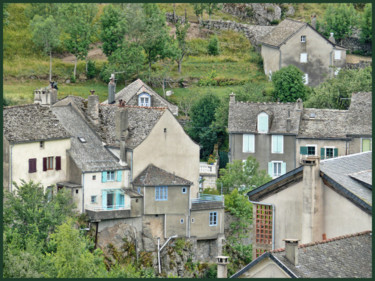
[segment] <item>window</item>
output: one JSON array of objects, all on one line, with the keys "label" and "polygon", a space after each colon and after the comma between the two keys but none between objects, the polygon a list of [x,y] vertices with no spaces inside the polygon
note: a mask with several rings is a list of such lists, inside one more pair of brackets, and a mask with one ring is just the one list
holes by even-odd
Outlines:
[{"label": "window", "polygon": [[91,196],[91,203],[97,203],[97,196],[95,195],[93,196]]},{"label": "window", "polygon": [[78,137],[79,141],[82,143],[86,143],[87,142],[85,138],[83,137]]},{"label": "window", "polygon": [[300,62],[303,63],[307,63],[307,53],[301,53],[300,56]]},{"label": "window", "polygon": [[43,160],[43,171],[52,170],[53,170],[53,163],[54,157],[44,157]]},{"label": "window", "polygon": [[262,254],[269,249],[265,249],[272,244],[273,239],[272,235],[273,217],[272,206],[264,205],[258,205],[257,203],[255,213],[255,244],[252,246],[255,247],[256,258]]},{"label": "window", "polygon": [[268,163],[268,174],[273,178],[279,177],[280,176],[286,173],[286,163],[281,161],[272,161]]},{"label": "window", "polygon": [[40,141],[40,148],[44,148],[45,142],[44,141]]},{"label": "window", "polygon": [[307,36],[303,35],[301,37],[301,43],[305,43],[306,41],[306,37]]},{"label": "window", "polygon": [[268,133],[268,114],[264,112],[263,112],[258,115],[257,124],[258,132],[261,133]]},{"label": "window", "polygon": [[272,153],[283,153],[283,135],[272,135]]},{"label": "window", "polygon": [[361,151],[364,152],[368,151],[372,151],[372,139],[370,138],[363,138],[362,141],[362,146]]},{"label": "window", "polygon": [[252,134],[244,134],[243,137],[243,152],[252,153],[256,152],[255,151],[254,146],[254,135]]},{"label": "window", "polygon": [[46,189],[47,197],[48,202],[52,199],[53,195],[53,186],[47,186],[47,191]]},{"label": "window", "polygon": [[96,180],[96,175],[93,175],[92,178],[92,180]]},{"label": "window", "polygon": [[307,146],[307,155],[316,155],[316,146]]},{"label": "window", "polygon": [[210,212],[209,221],[209,226],[216,226],[217,224],[217,212]]},{"label": "window", "polygon": [[115,179],[115,171],[107,171],[107,181],[114,181]]},{"label": "window", "polygon": [[316,145],[307,145],[305,146],[301,146],[300,149],[300,154],[303,155],[316,155]]},{"label": "window", "polygon": [[158,201],[164,201],[168,200],[168,187],[166,186],[162,186],[158,187],[155,187],[155,200]]},{"label": "window", "polygon": [[183,224],[184,223],[184,219],[180,219],[180,223]]},{"label": "window", "polygon": [[324,147],[320,149],[320,155],[322,160],[325,159],[333,158],[338,156],[338,149],[334,147]]},{"label": "window", "polygon": [[75,190],[76,192],[77,195],[79,192],[79,190],[78,189]]},{"label": "window", "polygon": [[334,59],[336,60],[340,60],[341,58],[341,51],[339,50],[335,50],[334,53]]},{"label": "window", "polygon": [[37,171],[36,160],[37,162],[36,158],[31,158],[33,159],[29,159],[29,173],[33,173]]},{"label": "window", "polygon": [[191,221],[191,223],[194,223],[195,222],[195,218],[192,218]]},{"label": "window", "polygon": [[337,76],[339,73],[341,69],[340,67],[339,67],[335,69],[334,75]]},{"label": "window", "polygon": [[183,187],[182,189],[182,193],[185,194],[186,194],[187,190],[186,187]]},{"label": "window", "polygon": [[151,105],[151,99],[150,95],[146,93],[143,93],[139,96],[138,101],[138,105],[141,106],[150,107]]},{"label": "window", "polygon": [[308,83],[308,74],[306,73],[304,73],[303,78],[302,78],[305,85],[309,84]]},{"label": "window", "polygon": [[269,81],[272,81],[272,72],[270,69],[268,75]]}]

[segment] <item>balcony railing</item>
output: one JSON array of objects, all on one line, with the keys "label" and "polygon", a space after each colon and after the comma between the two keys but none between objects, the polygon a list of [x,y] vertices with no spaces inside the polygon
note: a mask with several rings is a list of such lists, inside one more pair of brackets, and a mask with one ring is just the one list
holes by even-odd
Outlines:
[{"label": "balcony railing", "polygon": [[91,205],[87,206],[86,209],[94,211],[108,211],[125,210],[129,210],[131,209],[130,204],[126,204],[124,205],[111,205],[104,207],[103,206]]},{"label": "balcony railing", "polygon": [[192,200],[193,205],[195,203],[213,202],[224,202],[224,196],[222,195],[203,194],[200,194],[199,192],[198,197],[199,198],[193,199]]},{"label": "balcony railing", "polygon": [[205,162],[200,162],[200,174],[208,174],[213,173],[211,174],[216,174],[216,163],[212,165],[208,164]]}]

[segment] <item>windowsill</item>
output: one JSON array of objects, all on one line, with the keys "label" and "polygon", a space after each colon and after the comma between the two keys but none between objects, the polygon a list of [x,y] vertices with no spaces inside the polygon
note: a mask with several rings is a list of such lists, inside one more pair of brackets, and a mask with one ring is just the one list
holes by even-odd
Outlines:
[{"label": "windowsill", "polygon": [[273,154],[284,154],[284,152],[270,152]]},{"label": "windowsill", "polygon": [[209,225],[210,227],[213,226],[217,226],[217,224],[215,225]]}]

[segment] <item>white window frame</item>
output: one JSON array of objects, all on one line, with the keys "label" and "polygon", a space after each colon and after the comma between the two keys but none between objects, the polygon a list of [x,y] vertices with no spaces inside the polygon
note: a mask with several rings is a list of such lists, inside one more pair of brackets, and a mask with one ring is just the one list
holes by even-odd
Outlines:
[{"label": "white window frame", "polygon": [[[272,165],[272,172],[273,178],[276,178],[282,175],[281,172],[282,174],[282,165],[283,161],[271,161]],[[278,174],[275,174],[274,172],[276,163],[277,164],[279,164],[280,169]]]},{"label": "white window frame", "polygon": [[306,35],[301,35],[301,43],[306,43]]},{"label": "white window frame", "polygon": [[[324,159],[329,159],[334,158],[334,149],[337,147],[329,146],[325,146],[323,147],[324,149]],[[327,157],[327,149],[332,149],[332,157]]]},{"label": "white window frame", "polygon": [[[243,134],[242,151],[244,153],[254,153],[255,151],[255,138],[254,134]],[[248,150],[245,150],[245,142],[246,144],[245,140],[245,136],[247,136],[252,139],[252,142],[249,142],[247,146],[248,148]]]},{"label": "white window frame", "polygon": [[184,219],[182,217],[180,220],[180,224],[184,224]]},{"label": "white window frame", "polygon": [[187,192],[187,188],[186,187],[182,187],[182,194],[186,194]]},{"label": "white window frame", "polygon": [[214,211],[215,212],[210,212],[209,215],[209,226],[217,226],[218,222],[218,212]]},{"label": "white window frame", "polygon": [[[258,114],[257,119],[257,127],[258,133],[268,133],[269,127],[269,115],[267,113],[263,112],[262,112]],[[267,123],[266,130],[260,130],[260,120],[264,118],[265,116],[267,119]]]},{"label": "white window frame", "polygon": [[92,195],[91,198],[90,202],[93,203],[97,203],[97,195]]},{"label": "white window frame", "polygon": [[[138,105],[140,106],[147,107],[151,107],[151,96],[147,93],[143,93],[139,95],[138,100]],[[143,103],[142,100],[142,99],[144,99]],[[147,102],[146,100],[147,98]]]},{"label": "white window frame", "polygon": [[[272,135],[271,146],[271,152],[275,154],[283,154],[284,152],[284,136],[282,135]],[[281,136],[281,151],[275,151],[274,148],[274,143],[276,140],[276,138],[280,138]]]},{"label": "white window frame", "polygon": [[363,140],[370,140],[370,148],[371,150],[369,151],[372,151],[372,138],[361,138],[361,140],[360,147],[361,145],[360,151],[363,152]]},{"label": "white window frame", "polygon": [[312,156],[317,156],[317,145],[313,144],[306,144],[308,145],[304,145],[307,147],[307,156],[311,155],[313,154],[309,154],[308,151],[308,147],[316,147],[315,148],[315,154]]},{"label": "white window frame", "polygon": [[305,85],[307,85],[309,81],[308,82],[309,78],[308,73],[304,73],[303,77],[303,81]]},{"label": "white window frame", "polygon": [[300,56],[300,63],[307,63],[308,59],[308,54],[306,53],[301,53]]},{"label": "white window frame", "polygon": [[334,50],[334,60],[341,60],[341,50]]},{"label": "white window frame", "polygon": [[107,171],[107,181],[115,181],[115,171]]}]

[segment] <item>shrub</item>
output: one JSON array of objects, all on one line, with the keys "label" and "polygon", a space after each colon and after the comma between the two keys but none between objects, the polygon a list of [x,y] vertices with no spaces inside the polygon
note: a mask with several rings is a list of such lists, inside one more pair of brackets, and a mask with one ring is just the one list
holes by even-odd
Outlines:
[{"label": "shrub", "polygon": [[97,73],[96,67],[95,65],[95,61],[93,61],[89,60],[87,66],[87,73],[86,75],[88,79],[91,79],[95,77]]},{"label": "shrub", "polygon": [[216,56],[217,54],[218,56],[220,52],[219,45],[219,41],[216,35],[215,35],[211,37],[209,43],[207,47],[208,54]]},{"label": "shrub", "polygon": [[279,100],[281,102],[295,102],[299,98],[305,101],[306,93],[306,88],[303,81],[303,75],[302,71],[297,68],[297,67],[293,65],[289,65],[289,66],[281,68],[280,70],[275,72],[272,76],[272,81],[274,85],[275,90],[274,95],[275,100]]}]

